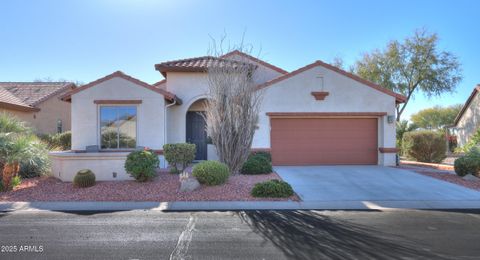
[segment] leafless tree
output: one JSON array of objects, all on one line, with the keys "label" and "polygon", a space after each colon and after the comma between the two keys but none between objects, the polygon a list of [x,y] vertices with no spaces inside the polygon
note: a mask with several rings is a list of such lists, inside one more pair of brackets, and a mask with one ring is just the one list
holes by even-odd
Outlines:
[{"label": "leafless tree", "polygon": [[[219,45],[214,42],[210,52],[213,56],[217,57],[208,68],[208,88],[205,117],[207,126],[207,131],[213,143],[216,147],[220,161],[226,164],[233,175],[239,173],[243,164],[249,156],[254,134],[257,127],[259,111],[263,95],[263,91],[257,89],[253,79],[253,76],[256,66],[247,61],[241,57],[235,57],[235,60],[223,56],[226,52],[223,51],[223,38]],[[251,48],[245,48],[242,40],[242,44],[229,48],[227,52],[237,50],[247,53],[251,53]]]}]

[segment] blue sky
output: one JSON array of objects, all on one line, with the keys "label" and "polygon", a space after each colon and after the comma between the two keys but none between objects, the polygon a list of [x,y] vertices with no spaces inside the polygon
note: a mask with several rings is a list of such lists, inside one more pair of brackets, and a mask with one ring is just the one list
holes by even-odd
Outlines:
[{"label": "blue sky", "polygon": [[439,98],[427,99],[420,94],[408,106],[404,118],[408,118],[411,113],[430,106],[463,103],[480,80],[480,33],[478,15],[480,1],[319,1],[252,1],[248,0],[228,1],[199,1],[189,0],[162,1],[146,0],[46,1],[2,0],[0,6],[0,81],[29,81],[41,78],[64,79],[89,82],[117,70],[121,70],[146,82],[153,83],[163,78],[154,69],[154,64],[162,61],[206,55],[211,36],[218,39],[225,31],[230,41],[238,42],[245,31],[247,43],[252,44],[260,54],[261,58],[289,71],[299,68],[318,59],[329,62],[335,57],[341,57],[348,66],[360,57],[363,52],[384,47],[389,40],[402,39],[413,33],[415,29],[423,27],[440,35],[440,48],[450,51],[457,55],[462,63],[464,79],[453,94],[445,94]]}]

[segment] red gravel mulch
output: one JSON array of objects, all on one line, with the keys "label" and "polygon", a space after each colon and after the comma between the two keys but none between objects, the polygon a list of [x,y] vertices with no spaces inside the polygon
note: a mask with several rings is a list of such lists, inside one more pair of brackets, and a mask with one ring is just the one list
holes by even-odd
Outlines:
[{"label": "red gravel mulch", "polygon": [[40,177],[22,180],[24,181],[11,192],[0,193],[0,201],[26,201],[30,202],[35,201],[156,201],[161,202],[184,201],[284,201],[288,200],[299,201],[299,198],[295,195],[289,198],[255,198],[249,194],[255,183],[273,179],[282,179],[275,173],[259,175],[239,175],[231,176],[225,185],[207,186],[203,185],[198,189],[192,192],[179,192],[180,183],[178,175],[162,172],[152,181],[144,183],[140,183],[135,181],[98,181],[95,186],[87,188],[76,188],[70,183],[66,183],[52,177]]},{"label": "red gravel mulch", "polygon": [[475,190],[480,191],[480,177],[476,180],[468,180],[458,176],[454,173],[450,172],[426,168],[416,167],[401,166],[397,168],[407,169],[423,175],[431,177],[459,185]]}]

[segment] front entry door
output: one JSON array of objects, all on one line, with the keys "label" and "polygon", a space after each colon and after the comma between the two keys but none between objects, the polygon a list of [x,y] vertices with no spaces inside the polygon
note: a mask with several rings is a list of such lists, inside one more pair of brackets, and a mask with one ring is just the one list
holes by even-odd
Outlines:
[{"label": "front entry door", "polygon": [[193,112],[187,112],[186,125],[186,139],[188,143],[196,144],[196,153],[195,160],[207,160],[207,142],[206,123],[201,113],[203,112],[197,112],[191,111]]}]

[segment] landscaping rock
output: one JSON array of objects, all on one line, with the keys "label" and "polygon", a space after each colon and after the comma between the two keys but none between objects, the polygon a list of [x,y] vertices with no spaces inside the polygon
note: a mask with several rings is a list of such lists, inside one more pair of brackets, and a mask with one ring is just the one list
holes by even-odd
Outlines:
[{"label": "landscaping rock", "polygon": [[471,174],[468,174],[462,177],[464,180],[480,180],[480,178]]},{"label": "landscaping rock", "polygon": [[199,188],[200,187],[200,183],[194,178],[189,178],[185,180],[182,180],[181,182],[180,191],[183,192],[190,192],[195,190]]}]

